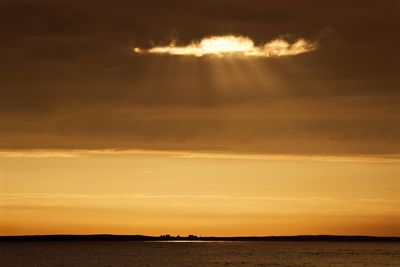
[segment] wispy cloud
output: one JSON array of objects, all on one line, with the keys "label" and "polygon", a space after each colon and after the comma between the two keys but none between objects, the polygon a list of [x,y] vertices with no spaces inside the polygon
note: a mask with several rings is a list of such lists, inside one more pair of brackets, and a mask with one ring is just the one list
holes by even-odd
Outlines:
[{"label": "wispy cloud", "polygon": [[154,195],[142,194],[95,194],[97,195],[89,194],[79,194],[35,193],[8,193],[4,194],[0,194],[0,199],[4,201],[11,200],[9,201],[18,200],[47,200],[58,199],[62,200],[79,199],[90,199],[105,200],[118,199],[123,200],[146,199],[223,199],[254,200],[279,201],[331,201],[331,198],[313,197],[279,197],[259,196],[237,195],[170,195],[158,194]]},{"label": "wispy cloud", "polygon": [[0,208],[5,211],[10,210],[27,210],[59,208],[98,208],[105,209],[110,208],[143,210],[143,205],[147,205],[150,209],[158,209],[178,207],[208,207],[228,209],[230,207],[232,213],[237,212],[238,207],[242,207],[242,212],[249,212],[249,209],[255,213],[264,212],[285,214],[296,213],[300,211],[308,213],[313,212],[322,213],[335,211],[336,214],[350,214],[354,215],[355,211],[361,211],[360,214],[366,213],[370,214],[394,214],[399,212],[398,206],[399,198],[345,198],[293,196],[293,197],[284,196],[280,197],[272,196],[264,196],[258,195],[254,196],[244,195],[173,195],[131,194],[101,194],[97,195],[89,194],[14,193],[8,194],[0,194]]},{"label": "wispy cloud", "polygon": [[133,52],[138,53],[161,54],[165,54],[185,56],[195,56],[199,57],[209,55],[215,55],[220,57],[225,56],[231,56],[268,57],[293,56],[294,55],[310,52],[317,49],[317,43],[300,38],[291,43],[281,38],[275,39],[267,43],[256,46],[253,40],[248,37],[231,35],[224,35],[222,36],[213,36],[204,38],[199,41],[194,41],[188,45],[184,46],[177,46],[176,42],[174,41],[165,46],[156,46],[149,49],[144,49],[137,47],[133,48]]}]

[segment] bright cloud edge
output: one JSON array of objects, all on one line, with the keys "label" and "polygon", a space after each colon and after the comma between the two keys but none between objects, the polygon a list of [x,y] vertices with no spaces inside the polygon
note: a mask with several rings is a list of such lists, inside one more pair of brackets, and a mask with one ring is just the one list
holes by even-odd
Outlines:
[{"label": "bright cloud edge", "polygon": [[163,54],[183,56],[194,56],[198,57],[215,55],[219,57],[226,56],[237,56],[260,57],[276,57],[291,56],[311,52],[317,50],[318,46],[317,42],[310,41],[303,38],[299,38],[295,41],[291,43],[282,38],[276,38],[262,45],[256,46],[251,38],[245,36],[227,35],[223,35],[219,36],[212,36],[206,37],[198,41],[194,41],[188,45],[184,46],[177,46],[175,41],[172,41],[169,45],[163,46],[157,46],[147,49],[136,47],[131,50],[137,54]]}]

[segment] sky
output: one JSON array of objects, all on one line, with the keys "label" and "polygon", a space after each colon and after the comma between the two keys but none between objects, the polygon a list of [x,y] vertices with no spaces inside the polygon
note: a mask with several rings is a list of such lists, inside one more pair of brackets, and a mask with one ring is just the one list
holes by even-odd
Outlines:
[{"label": "sky", "polygon": [[194,1],[172,0],[96,1],[2,0],[0,7],[0,235],[64,233],[114,233],[158,235],[162,234],[241,235],[341,234],[400,235],[399,218],[400,195],[399,52],[399,2],[394,0],[376,1],[316,1],[214,0]]}]

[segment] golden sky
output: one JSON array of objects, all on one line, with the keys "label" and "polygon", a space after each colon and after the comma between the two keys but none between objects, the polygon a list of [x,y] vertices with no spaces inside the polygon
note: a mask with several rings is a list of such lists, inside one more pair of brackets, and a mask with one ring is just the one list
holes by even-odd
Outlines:
[{"label": "golden sky", "polygon": [[2,0],[0,6],[0,234],[86,233],[238,235],[351,234],[380,235],[400,235],[399,222],[400,115],[398,37],[398,1],[319,1],[212,0],[194,1],[172,0],[98,1]]},{"label": "golden sky", "polygon": [[265,156],[145,151],[127,151],[123,152],[105,151],[28,151],[16,153],[7,151],[1,154],[0,165],[2,169],[1,222],[1,234],[109,233],[158,235],[166,233],[184,235],[192,234],[221,236],[248,235],[342,234],[356,235],[400,235],[400,229],[398,225],[400,201],[399,194],[399,159],[370,158],[276,156]]}]

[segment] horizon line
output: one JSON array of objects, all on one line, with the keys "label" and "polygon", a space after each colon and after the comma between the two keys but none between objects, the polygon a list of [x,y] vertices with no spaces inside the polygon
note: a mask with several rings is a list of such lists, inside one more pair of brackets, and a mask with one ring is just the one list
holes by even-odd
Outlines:
[{"label": "horizon line", "polygon": [[182,238],[194,237],[197,238],[233,238],[252,237],[256,238],[271,237],[361,237],[384,238],[400,238],[400,236],[391,236],[369,235],[359,235],[325,234],[306,234],[284,235],[251,235],[229,236],[201,235],[192,234],[184,235],[165,234],[157,235],[133,234],[124,234],[102,233],[75,234],[61,233],[55,234],[33,234],[11,235],[0,235],[0,237],[35,237],[58,236],[116,236],[116,237],[120,236],[135,237],[133,236],[152,237],[157,238],[161,237]]}]

